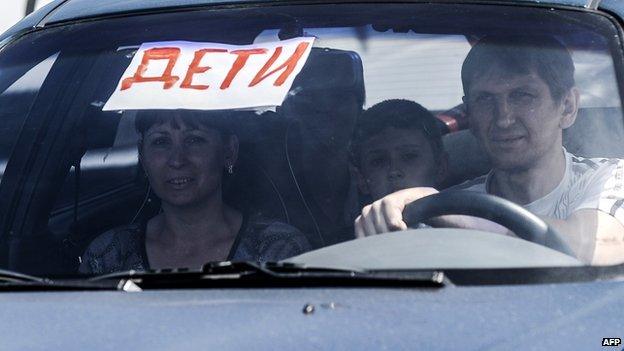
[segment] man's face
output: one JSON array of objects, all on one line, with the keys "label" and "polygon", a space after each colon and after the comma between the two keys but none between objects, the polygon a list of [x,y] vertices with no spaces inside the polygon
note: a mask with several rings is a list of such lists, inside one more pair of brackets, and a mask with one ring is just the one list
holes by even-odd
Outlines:
[{"label": "man's face", "polygon": [[391,127],[385,129],[379,134],[372,137],[361,145],[359,176],[360,190],[371,195],[373,199],[379,199],[384,196],[399,190],[413,187],[434,186],[439,175],[439,166],[434,156],[432,147],[423,131],[419,130],[401,129]]},{"label": "man's face", "polygon": [[486,73],[475,78],[470,87],[465,99],[472,132],[478,139],[487,153],[494,168],[509,170],[526,170],[534,167],[536,163],[551,157],[554,152],[560,152],[562,143],[562,130],[572,124],[576,113],[576,103],[568,100],[575,98],[572,92],[560,102],[553,99],[548,85],[534,72],[523,74],[511,74],[501,67],[495,66]]}]

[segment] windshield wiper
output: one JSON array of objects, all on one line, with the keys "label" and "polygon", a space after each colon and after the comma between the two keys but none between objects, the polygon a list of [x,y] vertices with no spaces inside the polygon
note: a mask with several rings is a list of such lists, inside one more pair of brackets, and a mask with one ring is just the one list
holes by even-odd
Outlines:
[{"label": "windshield wiper", "polygon": [[8,270],[0,269],[0,284],[5,283],[45,283],[47,280],[44,278],[37,277],[21,273]]},{"label": "windshield wiper", "polygon": [[0,269],[0,292],[29,291],[57,291],[80,290],[125,290],[124,287],[114,282],[93,282],[75,279],[61,280],[54,280],[25,274],[8,270]]},{"label": "windshield wiper", "polygon": [[214,287],[284,287],[343,286],[408,287],[439,288],[449,282],[441,271],[367,271],[351,269],[317,268],[288,263],[269,262],[265,263],[243,262],[228,262],[208,263],[201,270],[179,269],[171,270],[131,271],[120,272],[93,277],[89,281],[95,282],[112,280],[125,284],[131,282],[142,289],[189,288]]}]

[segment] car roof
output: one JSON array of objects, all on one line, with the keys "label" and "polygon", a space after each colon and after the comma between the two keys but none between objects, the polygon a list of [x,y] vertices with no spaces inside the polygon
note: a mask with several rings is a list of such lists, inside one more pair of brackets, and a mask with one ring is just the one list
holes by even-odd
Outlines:
[{"label": "car roof", "polygon": [[[145,11],[210,5],[247,2],[275,2],[275,0],[110,0],[104,1],[82,0],[56,0],[59,4],[58,8],[49,11],[45,19],[46,24],[86,18]],[[503,2],[516,3],[528,3],[562,5],[581,7],[595,7],[601,1],[595,0],[503,0]],[[495,2],[502,2],[499,0]]]},{"label": "car roof", "polygon": [[[106,16],[183,8],[189,8],[222,4],[277,2],[286,2],[278,0],[110,0],[104,1],[82,0],[55,0],[28,16],[0,36],[0,48],[15,35],[39,27],[44,27],[50,24]],[[497,3],[550,5],[560,5],[592,9],[597,9],[601,2],[614,5],[612,0],[491,0]],[[345,0],[336,0],[332,2],[340,2]],[[297,0],[287,2],[297,2]]]}]

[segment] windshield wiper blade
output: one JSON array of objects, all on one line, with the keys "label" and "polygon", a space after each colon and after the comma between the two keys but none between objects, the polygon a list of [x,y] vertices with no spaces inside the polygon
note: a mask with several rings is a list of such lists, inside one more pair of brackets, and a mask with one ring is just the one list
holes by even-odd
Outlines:
[{"label": "windshield wiper blade", "polygon": [[355,279],[390,280],[399,282],[402,281],[415,281],[442,286],[447,279],[442,271],[426,270],[397,270],[375,271],[321,267],[313,267],[287,262],[270,262],[265,264],[263,268],[269,270],[271,274],[276,274],[282,277],[337,277],[342,278],[349,277]]},{"label": "windshield wiper blade", "polygon": [[119,290],[122,288],[112,282],[92,282],[75,279],[70,279],[56,280],[34,276],[8,270],[0,269],[0,292],[27,291],[56,291],[79,290]]},{"label": "windshield wiper blade", "polygon": [[355,270],[350,270],[300,267],[292,264],[285,264],[273,262],[265,263],[243,262],[233,262],[226,261],[222,262],[212,262],[205,264],[203,268],[196,270],[184,268],[140,271],[134,270],[122,271],[96,276],[89,280],[96,281],[114,279],[135,279],[167,276],[183,277],[198,276],[203,279],[236,279],[251,275],[283,276],[285,274],[304,274],[309,273],[332,274],[345,274],[354,275],[362,272]]},{"label": "windshield wiper blade", "polygon": [[3,269],[0,269],[0,283],[21,283],[28,282],[41,283],[45,283],[48,281],[47,279],[34,276],[21,273]]},{"label": "windshield wiper blade", "polygon": [[46,279],[41,282],[20,282],[0,283],[0,292],[44,291],[74,291],[97,290],[121,290],[129,292],[134,291],[132,285],[128,285],[114,281],[105,281],[93,282],[82,280],[52,280]]},{"label": "windshield wiper blade", "polygon": [[119,272],[92,277],[89,281],[116,280],[123,282],[132,281],[142,289],[174,288],[191,287],[269,287],[322,286],[405,286],[428,287],[443,287],[448,281],[442,271],[368,271],[353,269],[341,269],[321,267],[308,267],[292,263],[270,262],[265,263],[243,262],[229,262],[208,263],[200,270],[181,269]]}]

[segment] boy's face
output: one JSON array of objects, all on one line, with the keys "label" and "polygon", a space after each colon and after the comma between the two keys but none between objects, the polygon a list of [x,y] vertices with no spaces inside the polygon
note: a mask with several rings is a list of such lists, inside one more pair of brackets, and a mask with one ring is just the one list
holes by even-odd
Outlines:
[{"label": "boy's face", "polygon": [[441,177],[441,167],[434,156],[433,149],[425,134],[422,130],[410,129],[398,129],[390,127],[385,129],[362,144],[360,156],[360,166],[358,174],[360,191],[371,195],[374,201],[402,189],[413,187],[434,186]]}]

